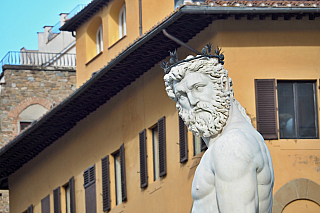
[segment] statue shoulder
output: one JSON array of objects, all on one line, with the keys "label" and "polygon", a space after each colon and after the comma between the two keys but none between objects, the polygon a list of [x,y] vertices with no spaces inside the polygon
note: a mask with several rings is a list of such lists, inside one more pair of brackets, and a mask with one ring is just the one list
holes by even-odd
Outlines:
[{"label": "statue shoulder", "polygon": [[218,156],[223,155],[223,157],[232,158],[230,159],[249,161],[254,158],[254,151],[257,147],[256,146],[258,145],[254,136],[252,136],[249,131],[249,133],[240,129],[234,128],[236,129],[231,129],[223,132],[220,137],[213,145],[212,154]]}]

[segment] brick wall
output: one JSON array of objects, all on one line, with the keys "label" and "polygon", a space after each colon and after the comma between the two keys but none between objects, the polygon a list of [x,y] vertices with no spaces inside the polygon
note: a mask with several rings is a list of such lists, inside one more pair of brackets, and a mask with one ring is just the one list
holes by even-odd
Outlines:
[{"label": "brick wall", "polygon": [[[10,140],[18,134],[19,114],[27,107],[34,104],[38,104],[49,110],[53,107],[58,104],[76,90],[76,74],[74,69],[46,68],[31,66],[19,66],[7,65],[4,66],[0,85],[0,148],[7,144]],[[0,213],[9,212],[9,195],[7,191],[0,190]]]}]

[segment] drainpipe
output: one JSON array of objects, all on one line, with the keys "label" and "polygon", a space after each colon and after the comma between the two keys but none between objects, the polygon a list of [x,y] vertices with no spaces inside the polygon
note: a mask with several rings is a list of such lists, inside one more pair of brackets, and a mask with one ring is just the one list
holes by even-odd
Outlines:
[{"label": "drainpipe", "polygon": [[139,27],[140,37],[142,34],[142,9],[141,0],[139,0]]},{"label": "drainpipe", "polygon": [[76,38],[75,31],[72,31],[72,35],[75,39]]}]

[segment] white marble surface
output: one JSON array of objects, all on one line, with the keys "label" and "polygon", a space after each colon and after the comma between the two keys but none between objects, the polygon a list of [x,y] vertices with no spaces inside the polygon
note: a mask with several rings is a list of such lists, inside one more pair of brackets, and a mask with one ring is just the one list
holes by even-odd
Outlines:
[{"label": "white marble surface", "polygon": [[176,105],[180,115],[190,130],[197,135],[203,138],[208,147],[202,158],[200,163],[197,168],[194,178],[192,188],[192,196],[194,201],[192,211],[194,213],[212,213],[216,212],[225,213],[272,213],[272,203],[274,175],[270,153],[262,137],[253,127],[250,122],[250,118],[246,115],[245,110],[233,97],[232,80],[228,77],[228,73],[216,59],[205,59],[203,58],[180,64],[172,69],[164,78],[168,95],[172,99],[178,104]]}]

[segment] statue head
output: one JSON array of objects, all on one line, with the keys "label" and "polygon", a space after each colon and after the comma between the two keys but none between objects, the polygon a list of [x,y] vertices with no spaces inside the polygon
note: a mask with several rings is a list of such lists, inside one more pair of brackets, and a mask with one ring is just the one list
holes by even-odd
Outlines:
[{"label": "statue head", "polygon": [[[202,57],[200,58],[181,63],[171,68],[169,72],[164,77],[166,91],[169,97],[176,102],[176,106],[179,112],[179,116],[183,119],[190,131],[201,137],[209,137],[214,136],[222,132],[223,128],[226,124],[229,115],[229,111],[231,103],[230,94],[233,98],[232,82],[222,64],[215,58]],[[193,56],[188,56],[187,59],[193,58]]]}]

